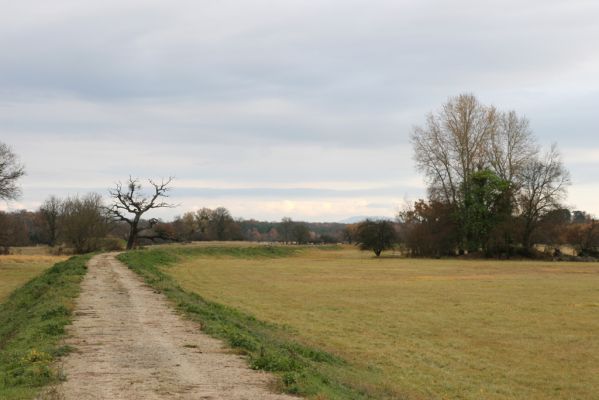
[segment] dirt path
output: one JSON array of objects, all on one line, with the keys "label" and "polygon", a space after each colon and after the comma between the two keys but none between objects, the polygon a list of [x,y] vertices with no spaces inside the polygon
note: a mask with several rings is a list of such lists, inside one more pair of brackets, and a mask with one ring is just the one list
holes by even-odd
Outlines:
[{"label": "dirt path", "polygon": [[267,399],[271,400],[298,399],[290,396],[274,394],[267,388],[272,379],[268,374],[250,370],[242,358],[227,351],[220,341],[211,338],[200,332],[197,325],[182,318],[174,312],[163,295],[156,293],[142,282],[139,277],[109,254],[95,256],[88,264],[89,270],[82,284],[82,290],[75,313],[74,324],[69,328],[70,338],[66,342],[76,349],[64,361],[64,371],[68,379],[59,387],[59,392],[67,399]]}]

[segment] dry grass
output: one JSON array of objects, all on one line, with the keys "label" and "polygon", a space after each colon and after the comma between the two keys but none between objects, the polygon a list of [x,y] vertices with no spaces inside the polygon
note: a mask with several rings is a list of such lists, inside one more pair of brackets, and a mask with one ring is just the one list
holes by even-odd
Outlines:
[{"label": "dry grass", "polygon": [[293,257],[266,259],[244,259],[224,257],[194,257],[164,269],[184,287],[212,300],[241,309],[261,319],[287,325],[306,343],[340,355],[357,368],[341,369],[337,374],[376,397],[389,397],[489,399],[549,399],[595,398],[599,388],[599,265],[570,263],[451,260],[418,260],[394,258],[373,259],[369,254],[346,248],[340,251],[307,250]]},{"label": "dry grass", "polygon": [[19,254],[4,255],[0,256],[0,304],[9,296],[11,292],[56,263],[69,258],[65,256],[57,256],[49,255],[46,248],[41,248],[33,247],[31,248],[19,248]]}]

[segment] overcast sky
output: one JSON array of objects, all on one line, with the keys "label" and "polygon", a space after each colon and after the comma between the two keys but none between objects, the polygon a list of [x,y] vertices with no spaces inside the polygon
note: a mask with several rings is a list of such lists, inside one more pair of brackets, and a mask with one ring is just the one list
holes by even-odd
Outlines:
[{"label": "overcast sky", "polygon": [[599,214],[599,2],[551,0],[453,1],[251,0],[129,1],[62,1],[0,0],[0,141],[9,144],[25,164],[28,174],[22,181],[23,199],[0,206],[5,209],[36,208],[46,196],[106,191],[114,182],[132,176],[146,177],[176,176],[172,197],[181,207],[156,214],[165,218],[201,207],[227,206],[236,217],[278,220],[285,215],[300,220],[336,221],[356,215],[393,216],[404,200],[424,196],[424,183],[414,167],[409,137],[412,127],[423,123],[426,113],[437,108],[451,96],[471,91],[484,103],[525,115],[543,146],[557,142],[572,176],[568,205]]}]

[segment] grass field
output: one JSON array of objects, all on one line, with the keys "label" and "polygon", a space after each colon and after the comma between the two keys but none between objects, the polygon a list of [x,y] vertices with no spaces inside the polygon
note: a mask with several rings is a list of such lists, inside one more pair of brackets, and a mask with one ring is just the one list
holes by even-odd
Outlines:
[{"label": "grass field", "polygon": [[0,257],[0,304],[6,299],[10,293],[57,262],[65,260],[68,257],[50,255],[43,249],[32,250],[26,249],[25,250],[19,249],[19,254],[4,255]]},{"label": "grass field", "polygon": [[222,250],[182,253],[174,248],[170,253],[179,253],[177,261],[162,269],[185,289],[201,294],[203,298],[235,308],[265,321],[288,326],[289,335],[306,345],[327,351],[348,362],[329,369],[328,376],[353,387],[373,398],[549,399],[596,399],[599,388],[599,264],[508,261],[423,260],[392,258],[373,259],[370,254],[345,248],[336,250],[307,249],[269,257],[249,252],[234,254]]}]

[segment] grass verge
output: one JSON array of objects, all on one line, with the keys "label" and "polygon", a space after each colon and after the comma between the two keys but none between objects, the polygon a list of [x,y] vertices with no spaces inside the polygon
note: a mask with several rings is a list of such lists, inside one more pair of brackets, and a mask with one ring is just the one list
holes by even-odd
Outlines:
[{"label": "grass verge", "polygon": [[288,256],[299,250],[280,247],[250,247],[244,248],[208,247],[171,250],[156,250],[134,251],[121,254],[117,257],[134,271],[143,277],[146,283],[165,294],[188,318],[200,323],[204,332],[210,335],[224,340],[232,347],[247,355],[250,367],[271,372],[279,376],[280,389],[288,393],[321,399],[368,399],[368,395],[338,380],[333,372],[337,367],[350,368],[345,361],[331,354],[304,345],[293,339],[293,334],[288,328],[258,320],[253,316],[230,307],[206,300],[197,294],[183,290],[175,281],[164,273],[160,269],[178,261],[185,256],[227,256],[239,258],[278,257]]},{"label": "grass verge", "polygon": [[27,399],[34,398],[43,386],[56,382],[62,377],[53,364],[56,359],[70,351],[67,347],[59,345],[65,331],[65,325],[70,324],[75,298],[79,295],[81,281],[86,272],[86,263],[90,256],[78,256],[56,264],[41,275],[14,291],[0,307],[0,399]]}]

